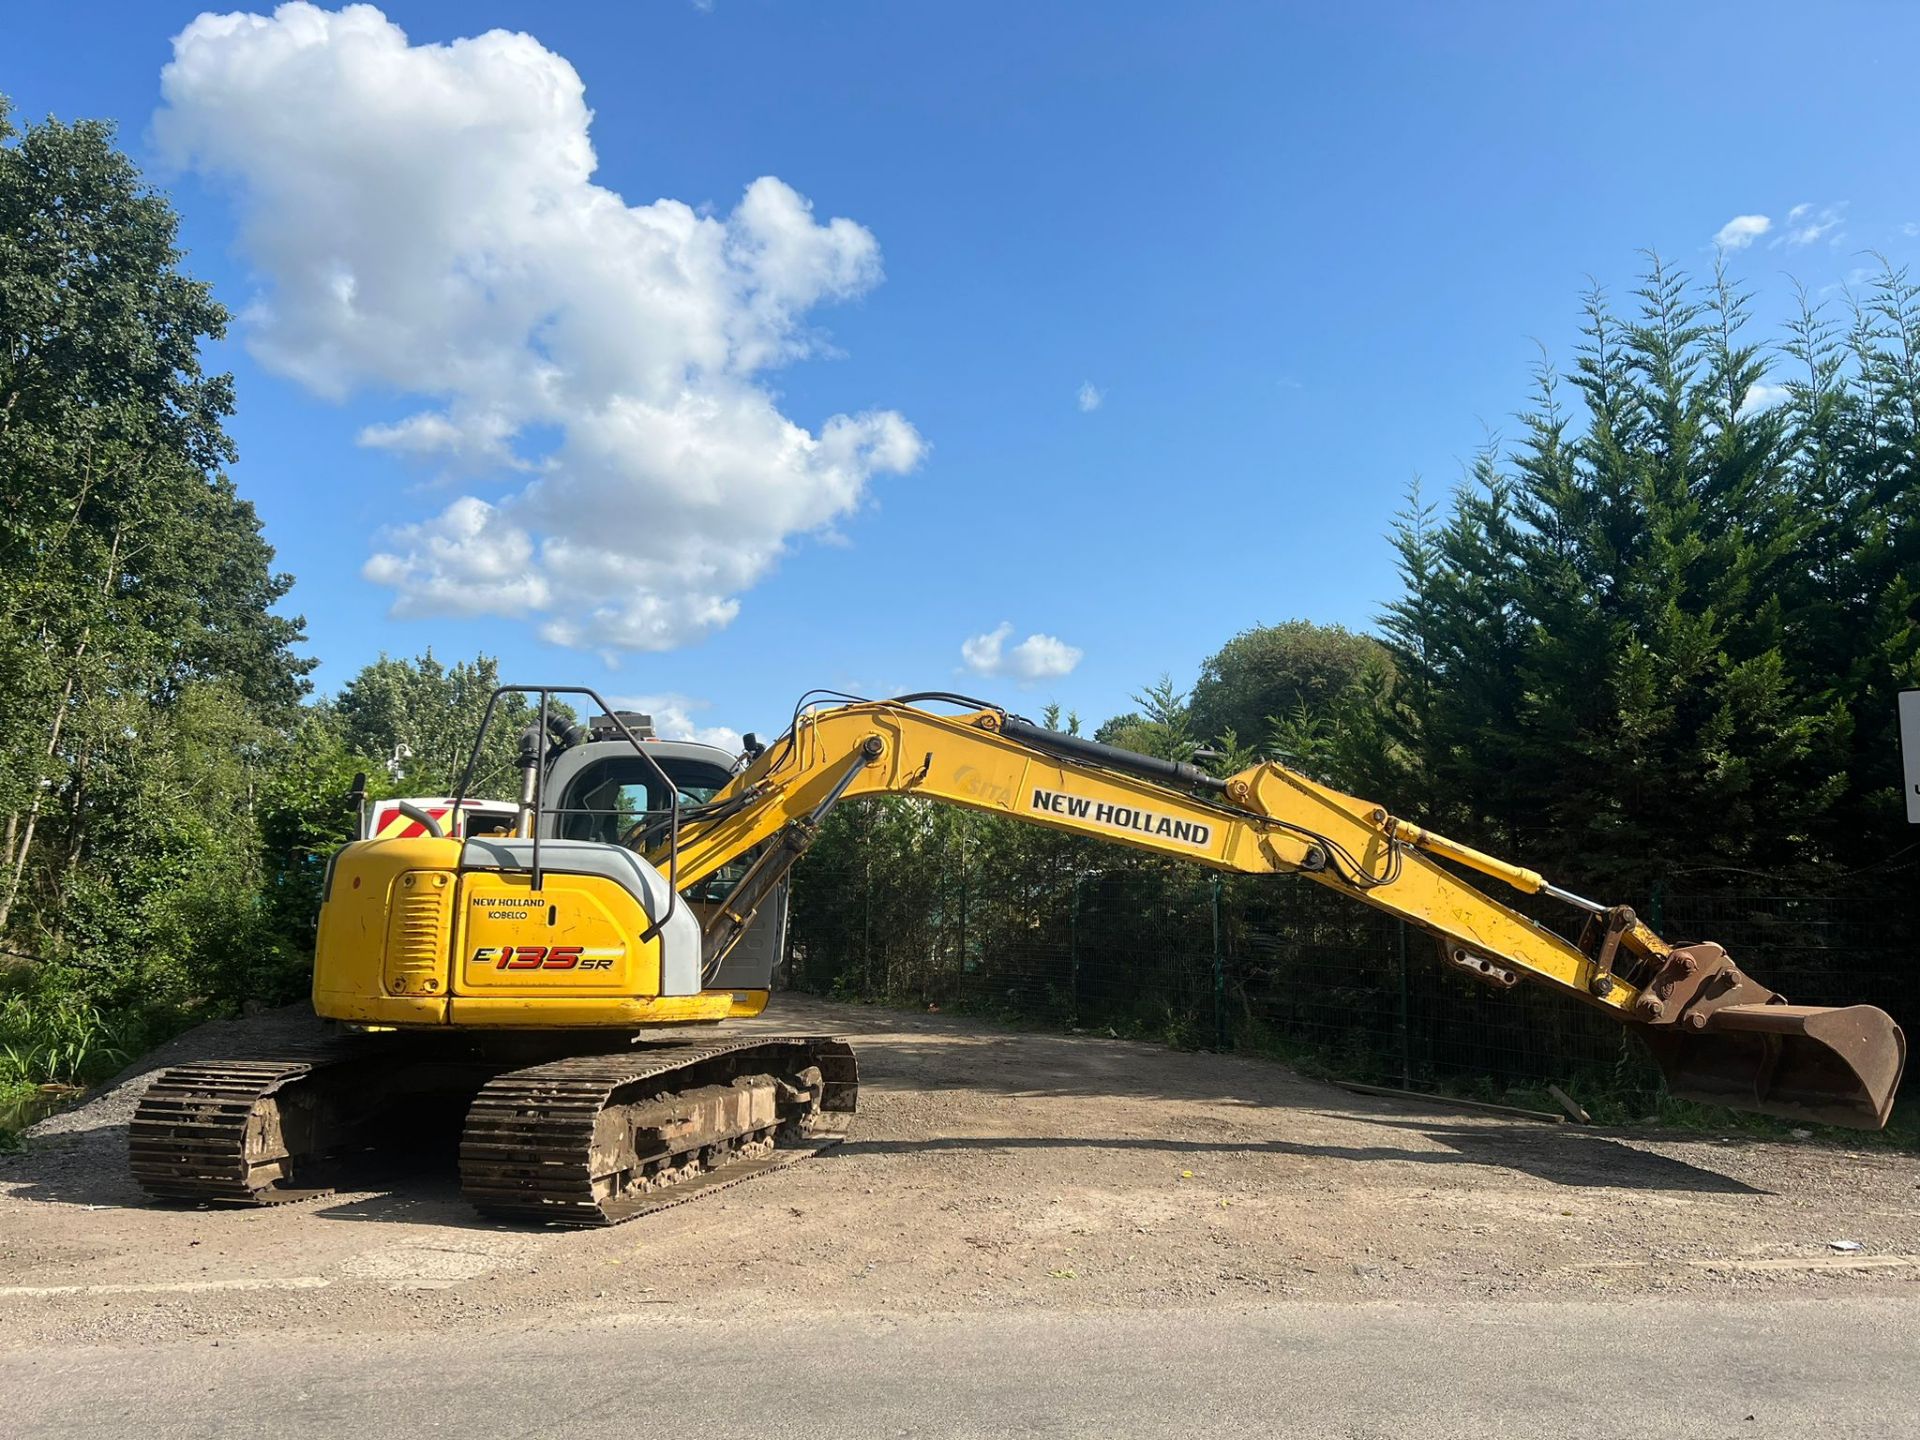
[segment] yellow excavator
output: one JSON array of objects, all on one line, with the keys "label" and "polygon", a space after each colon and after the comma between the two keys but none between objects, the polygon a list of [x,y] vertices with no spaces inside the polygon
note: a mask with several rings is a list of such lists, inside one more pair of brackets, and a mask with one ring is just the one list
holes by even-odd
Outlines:
[{"label": "yellow excavator", "polygon": [[[1666,941],[1624,906],[1599,903],[1270,761],[1229,777],[1054,731],[967,697],[935,694],[797,707],[789,730],[769,746],[748,735],[742,755],[653,738],[644,716],[615,711],[589,689],[508,686],[491,699],[459,790],[436,814],[402,802],[417,832],[348,843],[327,866],[314,969],[313,1008],[343,1033],[312,1045],[171,1068],[150,1085],[130,1125],[130,1163],[142,1187],[160,1199],[264,1205],[326,1192],[332,1165],[385,1125],[419,1143],[444,1114],[458,1126],[462,1191],[484,1213],[513,1220],[604,1225],[753,1176],[840,1139],[857,1100],[853,1049],[835,1037],[726,1034],[724,1022],[765,1008],[783,943],[787,877],[838,803],[893,794],[950,803],[1245,874],[1298,875],[1429,931],[1444,961],[1495,987],[1540,984],[1602,1011],[1642,1035],[1674,1094],[1736,1109],[1862,1128],[1884,1126],[1905,1064],[1905,1037],[1881,1009],[1794,1006],[1745,973],[1717,943]],[[503,698],[538,697],[538,720],[519,737],[520,795],[510,814],[469,805],[468,789]],[[1585,914],[1577,940],[1559,934],[1468,883],[1470,873]],[[587,699],[603,712],[583,727],[572,720],[563,696]]]}]

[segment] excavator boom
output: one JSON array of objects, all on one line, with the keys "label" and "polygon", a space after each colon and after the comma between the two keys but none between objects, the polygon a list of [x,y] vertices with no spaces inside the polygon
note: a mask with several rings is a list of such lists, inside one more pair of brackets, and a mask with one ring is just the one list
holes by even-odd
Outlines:
[{"label": "excavator boom", "polygon": [[[876,795],[912,795],[1087,835],[1238,874],[1295,874],[1412,923],[1436,937],[1445,961],[1500,989],[1527,982],[1561,991],[1642,1033],[1674,1094],[1749,1111],[1863,1128],[1884,1126],[1903,1069],[1906,1041],[1890,1017],[1869,1005],[1834,1009],[1794,1006],[1747,975],[1711,941],[1677,945],[1655,934],[1625,906],[1600,904],[1553,885],[1538,873],[1439,835],[1271,761],[1221,780],[1192,765],[1148,757],[1044,729],[991,707],[936,714],[907,699],[810,710],[709,802],[681,813],[676,844],[655,843],[648,857],[686,888],[760,846],[758,858],[704,926],[704,964],[711,972],[750,924],[759,906],[805,851],[825,813],[842,799]],[[1462,869],[1585,912],[1584,932],[1572,941],[1468,883]]]}]

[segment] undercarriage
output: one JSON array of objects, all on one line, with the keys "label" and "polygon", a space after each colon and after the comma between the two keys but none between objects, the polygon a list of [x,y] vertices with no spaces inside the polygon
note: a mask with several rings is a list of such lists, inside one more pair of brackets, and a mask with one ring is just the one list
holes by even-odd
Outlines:
[{"label": "undercarriage", "polygon": [[[761,1175],[843,1139],[857,1099],[857,1064],[846,1042],[822,1037],[746,1037],[725,1041],[652,1041],[525,1062],[541,1041],[523,1035],[491,1048],[469,1041],[438,1045],[405,1036],[366,1034],[309,1047],[171,1068],[150,1085],[130,1123],[129,1148],[134,1178],[156,1199],[228,1205],[266,1205],[313,1198],[336,1189],[343,1167],[388,1129],[418,1146],[441,1111],[458,1127],[461,1191],[483,1213],[507,1220],[575,1226],[607,1225]],[[548,1043],[579,1049],[579,1036]]]}]

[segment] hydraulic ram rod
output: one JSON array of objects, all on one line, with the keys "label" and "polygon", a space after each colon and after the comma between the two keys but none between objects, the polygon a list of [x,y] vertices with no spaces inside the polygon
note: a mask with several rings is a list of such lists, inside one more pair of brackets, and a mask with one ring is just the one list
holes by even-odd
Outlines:
[{"label": "hydraulic ram rod", "polygon": [[1537,871],[1510,863],[1401,819],[1389,818],[1385,825],[1395,839],[1441,858],[1450,860],[1497,879],[1526,894],[1543,894],[1594,914],[1607,914],[1607,906],[1552,885]]}]

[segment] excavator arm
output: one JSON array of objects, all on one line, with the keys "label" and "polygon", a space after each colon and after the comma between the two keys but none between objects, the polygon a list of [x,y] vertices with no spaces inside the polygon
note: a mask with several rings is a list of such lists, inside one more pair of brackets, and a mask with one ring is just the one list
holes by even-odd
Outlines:
[{"label": "excavator arm", "polygon": [[[1890,1017],[1872,1006],[1795,1007],[1747,975],[1712,941],[1675,945],[1655,934],[1625,906],[1600,904],[1549,884],[1541,875],[1439,835],[1279,764],[1264,762],[1223,780],[1189,764],[1145,756],[1041,728],[989,706],[945,715],[906,699],[808,710],[708,803],[681,812],[676,845],[641,833],[635,842],[685,890],[751,851],[756,856],[703,927],[704,964],[710,976],[812,841],[825,815],[843,799],[877,795],[917,796],[1111,841],[1236,874],[1296,874],[1416,925],[1435,936],[1445,961],[1500,989],[1528,982],[1564,992],[1640,1031],[1675,1094],[1733,1108],[1863,1128],[1884,1126],[1904,1064],[1905,1039]],[[1580,939],[1570,941],[1468,882],[1462,869],[1571,906],[1587,915]]]}]

